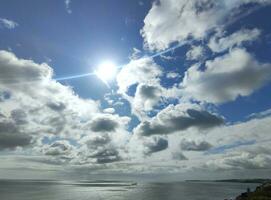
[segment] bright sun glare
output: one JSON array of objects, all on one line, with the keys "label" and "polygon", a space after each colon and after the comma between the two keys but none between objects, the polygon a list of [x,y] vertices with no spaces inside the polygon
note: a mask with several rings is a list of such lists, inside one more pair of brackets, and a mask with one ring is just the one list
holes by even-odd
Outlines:
[{"label": "bright sun glare", "polygon": [[108,81],[112,80],[115,76],[117,71],[117,67],[113,62],[109,61],[106,61],[100,64],[95,72],[95,75],[99,78],[104,82],[107,84],[108,84]]}]

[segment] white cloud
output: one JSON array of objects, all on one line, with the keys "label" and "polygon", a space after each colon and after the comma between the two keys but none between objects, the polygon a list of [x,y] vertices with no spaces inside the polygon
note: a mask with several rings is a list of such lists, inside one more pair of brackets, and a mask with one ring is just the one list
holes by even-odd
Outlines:
[{"label": "white cloud", "polygon": [[181,87],[184,91],[185,94],[190,96],[195,99],[208,102],[215,103],[221,103],[234,100],[239,96],[247,96],[254,92],[254,91],[258,89],[271,79],[271,64],[267,63],[261,63],[256,60],[253,55],[252,55],[243,49],[234,49],[225,55],[220,57],[216,57],[214,60],[210,60],[205,63],[205,70],[201,70],[197,65],[192,66],[185,74]]},{"label": "white cloud", "polygon": [[[97,170],[104,172],[126,172],[131,173],[160,172],[183,172],[188,169],[212,166],[217,169],[270,168],[270,156],[261,149],[261,144],[265,149],[270,143],[269,131],[270,127],[269,111],[260,114],[259,118],[233,125],[223,125],[224,121],[222,117],[208,111],[196,104],[185,104],[186,97],[213,103],[221,103],[233,100],[239,96],[247,96],[260,87],[271,78],[271,65],[259,62],[244,49],[231,48],[242,45],[246,41],[255,40],[259,35],[259,29],[249,30],[245,29],[226,37],[217,36],[209,42],[209,47],[214,51],[231,50],[225,55],[206,62],[204,66],[193,66],[186,72],[183,82],[168,89],[161,86],[160,79],[163,75],[162,68],[150,58],[138,58],[140,51],[136,48],[129,64],[125,65],[117,76],[118,92],[131,103],[132,113],[137,115],[142,122],[130,134],[127,129],[130,118],[117,115],[114,108],[107,108],[100,112],[100,104],[92,100],[83,99],[77,96],[72,89],[52,79],[54,70],[46,63],[39,64],[31,60],[19,59],[12,53],[0,50],[0,104],[1,108],[0,119],[0,150],[5,151],[20,151],[29,155],[28,159],[32,159],[30,163],[40,162],[50,166],[59,165]],[[145,20],[145,26],[141,31],[146,43],[152,49],[165,49],[172,43],[184,40],[191,36],[197,39],[204,37],[210,29],[215,28],[223,22],[225,16],[231,12],[234,19],[239,6],[256,0],[229,1],[195,0],[185,2],[180,0],[162,0],[154,3]],[[182,96],[178,105],[171,105],[159,111],[153,109],[162,99]],[[189,60],[196,60],[201,59],[204,52],[203,46],[193,46],[186,56]],[[112,105],[123,104],[122,98],[115,98],[105,94],[105,100]],[[168,78],[180,78],[178,73],[170,72],[164,75]],[[145,116],[148,111],[158,111],[157,116],[150,118]],[[65,0],[67,13],[71,13],[70,6],[71,0]],[[42,158],[34,159],[32,154],[45,154]],[[132,86],[135,94],[131,96],[127,95]],[[212,154],[212,150],[221,148],[222,152]],[[43,144],[43,139],[48,139],[48,144]],[[261,4],[268,1],[256,1]],[[167,59],[173,57],[163,57]]]},{"label": "white cloud", "polygon": [[162,71],[160,67],[150,58],[142,58],[138,60],[131,60],[129,64],[125,65],[118,74],[117,77],[117,81],[119,88],[120,93],[124,94],[125,93],[126,93],[128,89],[131,85],[140,83],[145,84],[155,84],[159,83],[159,76],[163,75],[162,74]]},{"label": "white cloud", "polygon": [[132,60],[135,60],[140,58],[142,54],[142,52],[138,49],[137,48],[133,48],[132,50],[132,54],[128,57]]},{"label": "white cloud", "polygon": [[180,144],[181,149],[184,151],[204,151],[209,150],[212,146],[211,144],[205,141],[195,141],[183,139]]},{"label": "white cloud", "polygon": [[252,170],[266,169],[270,169],[271,165],[271,157],[269,153],[271,149],[269,148],[270,144],[270,142],[265,144],[262,146],[264,144],[257,144],[244,147],[235,148],[235,149],[228,152],[224,154],[220,155],[215,158],[209,160],[204,164],[203,165],[204,168],[211,170],[215,169],[216,170],[226,170],[224,169],[230,170],[234,169],[235,170],[254,169]]},{"label": "white cloud", "polygon": [[20,146],[21,147],[27,146],[31,144],[32,137],[28,132],[23,129],[20,123],[17,123],[8,117],[2,116],[0,119],[0,150],[5,149],[15,149],[15,148]]},{"label": "white cloud", "polygon": [[71,7],[70,9],[71,0],[65,0],[65,4],[66,10],[68,14],[71,14],[72,12]]},{"label": "white cloud", "polygon": [[151,49],[162,50],[168,48],[173,42],[181,42],[191,36],[197,39],[203,38],[208,32],[210,30],[224,24],[226,17],[228,22],[239,16],[241,7],[250,3],[256,3],[259,5],[265,5],[271,2],[268,0],[225,0],[221,1],[211,0],[206,0],[202,1],[198,0],[185,1],[181,0],[162,0],[154,2],[152,7],[148,13],[144,20],[144,26],[141,32],[147,46]]},{"label": "white cloud", "polygon": [[103,112],[112,114],[115,113],[115,109],[113,108],[107,108],[103,110]]},{"label": "white cloud", "polygon": [[164,135],[171,134],[175,132],[185,131],[190,128],[198,128],[202,130],[212,128],[219,125],[223,124],[223,119],[216,115],[203,110],[197,105],[187,104],[182,103],[175,106],[174,105],[170,105],[161,111],[154,117],[149,121],[144,121],[139,124],[134,130],[135,134],[144,136],[157,135]]},{"label": "white cloud", "polygon": [[188,160],[188,159],[182,152],[176,151],[178,152],[173,152],[172,155],[172,159],[175,160]]},{"label": "white cloud", "polygon": [[62,140],[54,142],[53,143],[49,145],[45,144],[42,144],[42,150],[41,150],[45,155],[54,156],[58,156],[69,155],[74,148],[70,143],[70,142],[65,140]]},{"label": "white cloud", "polygon": [[255,28],[253,29],[243,29],[236,32],[226,37],[221,37],[215,36],[211,38],[208,44],[209,48],[214,52],[221,52],[233,47],[237,46],[241,46],[242,44],[246,42],[250,42],[255,40],[260,36],[261,32],[259,29]]},{"label": "white cloud", "polygon": [[0,27],[4,27],[9,29],[13,29],[18,26],[18,25],[19,24],[14,21],[8,19],[2,18],[0,18]]},{"label": "white cloud", "polygon": [[179,76],[181,75],[175,72],[168,72],[166,75],[166,77],[169,79],[173,79],[181,77]]},{"label": "white cloud", "polygon": [[97,113],[96,115],[92,117],[91,121],[85,124],[84,128],[92,131],[93,132],[117,132],[117,130],[121,129],[125,129],[125,128],[130,120],[130,118],[125,116],[126,117],[121,117],[117,115],[109,114],[99,114]]},{"label": "white cloud", "polygon": [[145,112],[151,111],[155,105],[157,105],[161,98],[162,92],[162,88],[158,86],[142,84],[139,84],[137,87],[136,92],[134,98],[130,100],[130,101],[132,108],[132,112],[134,113],[141,118],[144,118],[145,116]]},{"label": "white cloud", "polygon": [[[126,132],[126,126],[130,119],[127,117],[121,117],[107,113],[102,113],[99,108],[99,104],[92,100],[85,100],[78,97],[70,88],[59,83],[52,79],[53,71],[51,67],[44,63],[38,64],[31,60],[19,59],[12,53],[4,51],[0,51],[0,94],[4,94],[0,103],[2,113],[0,119],[0,149],[13,149],[17,147],[27,147],[35,149],[41,140],[46,137],[51,137],[58,136],[59,144],[64,140],[77,140],[84,135],[96,132],[104,132],[119,133],[114,137],[118,138],[124,132]],[[48,144],[47,155],[60,154],[63,150],[63,145]],[[5,130],[9,130],[13,133],[11,134]]]},{"label": "white cloud", "polygon": [[266,117],[271,116],[271,109],[270,109],[257,113],[253,113],[246,117],[249,119],[258,118],[262,118]]},{"label": "white cloud", "polygon": [[[137,117],[142,118],[146,117],[146,111],[150,111],[159,101],[162,94],[163,88],[160,84],[160,77],[163,73],[161,67],[154,62],[151,58],[142,58],[138,60],[131,60],[131,62],[123,67],[117,76],[117,83],[119,88],[118,92],[123,95],[123,96],[130,104],[132,108],[132,113],[136,115]],[[128,90],[131,86],[135,86],[136,88],[135,94],[127,95]]]},{"label": "white cloud", "polygon": [[[248,169],[270,169],[271,165],[270,148],[271,140],[270,133],[269,135],[271,117],[269,115],[268,117],[258,118],[252,119],[248,121],[220,127],[216,128],[210,130],[205,137],[207,142],[213,145],[213,147],[207,151],[208,153],[204,155],[200,158],[199,163],[195,164],[197,167],[202,165],[205,170],[225,170],[237,169],[241,170]],[[194,156],[190,159],[194,160]]]},{"label": "white cloud", "polygon": [[159,137],[156,136],[156,137],[151,138],[151,139],[144,142],[144,154],[149,155],[156,152],[162,151],[168,148],[168,141],[166,139]]},{"label": "white cloud", "polygon": [[189,60],[198,60],[204,58],[205,54],[205,51],[203,47],[201,46],[192,46],[190,50],[186,53],[186,58]]}]

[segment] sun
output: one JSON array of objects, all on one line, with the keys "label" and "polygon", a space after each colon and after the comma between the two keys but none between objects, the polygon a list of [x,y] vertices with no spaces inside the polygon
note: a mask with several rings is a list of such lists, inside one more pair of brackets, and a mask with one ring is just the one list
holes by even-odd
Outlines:
[{"label": "sun", "polygon": [[95,75],[105,83],[108,84],[109,81],[114,79],[115,76],[117,72],[117,66],[111,61],[106,61],[102,62],[99,66],[98,64],[97,70],[94,71]]}]

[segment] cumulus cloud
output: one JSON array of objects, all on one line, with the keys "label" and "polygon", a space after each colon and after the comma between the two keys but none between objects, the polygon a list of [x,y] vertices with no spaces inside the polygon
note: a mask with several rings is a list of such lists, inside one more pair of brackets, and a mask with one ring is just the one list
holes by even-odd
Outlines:
[{"label": "cumulus cloud", "polygon": [[271,64],[267,63],[261,63],[256,60],[254,56],[247,52],[245,49],[234,49],[227,54],[220,57],[216,57],[214,60],[210,60],[205,63],[205,69],[203,70],[199,69],[199,66],[195,65],[190,68],[186,73],[181,86],[185,93],[198,100],[203,101],[214,103],[221,103],[234,100],[239,96],[247,96],[254,92],[254,91],[258,89],[271,79]]},{"label": "cumulus cloud", "polygon": [[[186,1],[180,0],[161,0],[154,2],[150,10],[144,20],[144,26],[141,32],[147,46],[151,49],[156,49],[158,50],[165,49],[175,42],[180,42],[192,36],[196,39],[200,39],[206,36],[210,30],[219,26],[224,25],[223,23],[233,20],[241,13],[241,8],[245,5],[253,3],[257,5],[265,5],[271,2],[267,0],[260,1],[258,0],[235,0],[229,1],[225,0],[221,1],[211,0],[203,0],[205,1],[197,0]],[[246,7],[248,10],[250,7]]]},{"label": "cumulus cloud", "polygon": [[45,63],[39,64],[36,63],[31,60],[26,60],[18,59],[13,53],[5,51],[1,50],[3,51],[0,51],[0,68],[1,72],[0,77],[0,83],[3,84],[9,84],[10,87],[16,86],[13,87],[18,87],[19,84],[24,83],[31,83],[35,82],[40,83],[43,81],[47,80],[51,77],[52,77],[53,72],[51,68]]},{"label": "cumulus cloud", "polygon": [[187,140],[185,140],[185,139],[181,141],[180,146],[182,150],[187,151],[204,151],[209,150],[212,146],[211,144],[205,141],[198,142]]},{"label": "cumulus cloud", "polygon": [[12,110],[11,113],[11,117],[16,124],[19,125],[26,124],[27,122],[27,115],[24,110],[20,109],[14,109],[16,110]]},{"label": "cumulus cloud", "polygon": [[121,153],[122,155],[124,141],[126,140],[125,137],[119,138],[112,135],[106,134],[94,134],[84,137],[79,141],[81,145],[80,149],[78,151],[78,155],[75,162],[78,164],[97,163],[99,164],[110,163],[122,160]]},{"label": "cumulus cloud", "polygon": [[118,115],[106,114],[97,114],[97,116],[94,116],[91,121],[88,124],[87,123],[85,128],[88,129],[89,129],[94,132],[115,132],[118,128],[123,127],[125,127],[130,120],[130,118],[128,117],[119,117]]},{"label": "cumulus cloud", "polygon": [[81,143],[83,143],[87,145],[89,149],[90,148],[94,148],[94,149],[98,147],[99,146],[101,146],[109,143],[111,140],[110,136],[107,134],[94,134],[87,136],[83,138],[82,137]]},{"label": "cumulus cloud", "polygon": [[138,125],[135,129],[135,133],[140,135],[147,136],[158,134],[168,134],[173,133],[179,131],[183,131],[189,128],[199,128],[202,130],[214,127],[223,124],[223,119],[216,115],[208,112],[201,109],[197,106],[188,105],[184,104],[179,104],[175,106],[174,105],[170,105],[166,108],[159,112],[156,117],[153,118],[149,121],[144,121]]},{"label": "cumulus cloud", "polygon": [[106,118],[100,118],[93,120],[91,123],[91,130],[95,132],[100,132],[107,131],[112,132],[110,131],[115,131],[118,126],[118,123],[110,119]]},{"label": "cumulus cloud", "polygon": [[186,53],[186,56],[187,60],[198,60],[203,58],[205,53],[205,51],[203,47],[201,46],[192,46],[190,50]]},{"label": "cumulus cloud", "polygon": [[130,63],[123,67],[117,76],[117,85],[118,83],[119,90],[122,94],[126,93],[130,86],[136,84],[140,83],[145,84],[150,84],[155,85],[159,82],[159,78],[162,74],[162,69],[150,58],[140,58],[142,59],[135,60],[131,60]]},{"label": "cumulus cloud", "polygon": [[14,21],[8,19],[2,18],[0,18],[0,28],[3,27],[7,28],[8,29],[13,29],[17,27],[18,25],[19,24]]},{"label": "cumulus cloud", "polygon": [[[124,134],[128,135],[126,131],[126,126],[130,119],[127,117],[122,117],[108,113],[102,113],[99,109],[99,105],[96,101],[80,99],[70,88],[59,83],[52,79],[53,71],[51,67],[46,64],[38,64],[31,60],[19,59],[12,52],[0,51],[0,90],[3,97],[0,103],[2,113],[0,119],[0,149],[14,149],[17,147],[29,147],[32,153],[39,152],[47,156],[51,156],[50,161],[54,163],[72,163],[77,164],[84,160],[84,154],[79,154],[79,150],[85,146],[87,152],[89,153],[90,163],[103,163],[120,159],[119,151],[120,145],[124,143]],[[104,132],[117,133],[109,143],[105,144],[106,148],[88,148],[86,144],[79,143],[79,146],[73,147],[68,141],[76,141],[80,138],[86,135]],[[42,144],[43,139],[46,135],[53,140],[57,139],[57,142],[46,144]],[[89,159],[85,159],[85,165]]]},{"label": "cumulus cloud", "polygon": [[214,160],[207,161],[205,165],[203,166],[206,168],[219,170],[232,169],[237,169],[241,170],[246,169],[269,169],[271,165],[271,156],[268,154],[261,154],[263,153],[257,154],[248,152],[240,151],[239,152],[231,153]]},{"label": "cumulus cloud", "polygon": [[[208,131],[207,135],[203,138],[197,138],[195,143],[199,144],[202,141],[207,138],[208,142],[212,144],[212,148],[208,150],[203,154],[198,162],[195,166],[195,169],[202,165],[205,170],[211,171],[216,170],[220,171],[229,170],[229,171],[233,169],[237,170],[252,169],[270,169],[270,146],[271,138],[269,133],[271,117],[269,115],[264,117],[251,119],[245,122],[241,122],[212,129]],[[195,154],[200,152],[192,151],[187,152]],[[192,155],[191,160],[196,159]],[[191,137],[186,139],[192,141]]]},{"label": "cumulus cloud", "polygon": [[144,116],[144,113],[153,109],[154,106],[157,105],[157,104],[161,98],[162,92],[162,88],[159,86],[147,85],[143,84],[139,84],[136,90],[135,96],[131,102],[132,108],[132,112],[136,114],[138,115],[136,116]]},{"label": "cumulus cloud", "polygon": [[221,37],[215,36],[211,38],[208,44],[209,48],[214,52],[220,52],[224,51],[233,47],[240,46],[244,43],[247,42],[251,42],[255,40],[260,36],[261,32],[259,29],[255,28],[253,29],[242,29],[230,35],[225,37]]},{"label": "cumulus cloud", "polygon": [[[164,88],[160,85],[160,76],[162,76],[163,72],[160,66],[155,63],[152,58],[142,58],[138,60],[133,60],[128,64],[122,68],[117,77],[117,82],[119,89],[119,93],[123,95],[123,96],[130,104],[132,108],[132,113],[141,119],[146,118],[146,112],[151,110],[159,101],[161,97]],[[135,86],[136,90],[135,94],[129,94],[129,89],[133,86]]]},{"label": "cumulus cloud", "polygon": [[[133,114],[143,116],[151,110],[159,113],[153,117],[139,117],[139,125],[133,130],[133,134],[128,133],[127,128],[130,118],[117,115],[114,108],[107,108],[101,111],[99,103],[92,100],[83,99],[76,95],[70,87],[61,84],[53,79],[53,69],[46,63],[39,64],[32,60],[20,59],[10,52],[0,51],[0,104],[1,108],[0,119],[0,150],[6,150],[23,149],[28,147],[33,149],[27,149],[29,154],[40,152],[47,158],[37,161],[52,164],[71,164],[72,166],[104,169],[108,166],[112,166],[112,170],[119,171],[121,165],[123,171],[131,169],[137,171],[151,171],[155,162],[163,160],[166,164],[159,164],[156,169],[176,172],[180,171],[179,161],[184,162],[187,168],[197,167],[203,165],[227,169],[237,169],[266,168],[270,167],[270,157],[267,153],[251,149],[252,143],[260,143],[259,138],[270,139],[267,133],[270,129],[270,119],[264,119],[270,112],[262,113],[260,117],[249,122],[231,125],[224,125],[224,118],[199,106],[204,104],[186,104],[186,97],[201,101],[213,103],[221,103],[236,99],[239,96],[247,96],[270,80],[271,70],[271,65],[267,63],[261,63],[252,55],[245,50],[239,48],[246,42],[253,41],[259,37],[260,33],[259,29],[243,29],[228,36],[216,35],[210,39],[208,46],[213,52],[220,52],[230,49],[228,53],[202,64],[194,65],[186,72],[182,84],[176,85],[170,90],[163,87],[160,82],[162,77],[173,79],[181,77],[178,73],[170,72],[164,75],[162,68],[151,58],[138,58],[140,51],[135,48],[130,63],[122,67],[117,77],[118,92],[131,104]],[[208,31],[224,23],[226,18],[233,19],[241,11],[241,6],[250,3],[263,4],[269,2],[264,0],[225,1],[201,0],[184,1],[180,0],[161,0],[155,2],[144,21],[145,24],[141,32],[148,47],[153,50],[165,49],[175,42],[181,42],[189,38],[201,39],[207,35]],[[203,46],[192,46],[186,55],[188,60],[201,60],[205,53]],[[153,108],[166,98],[177,97],[176,90],[181,93],[178,105],[170,105],[159,111]],[[114,100],[105,95],[105,100],[112,105],[120,104],[120,98]],[[65,0],[67,13],[71,13],[70,6],[71,0]],[[211,152],[213,146],[216,150],[224,147],[222,152]],[[243,149],[240,144],[246,144],[247,149]],[[173,57],[164,57],[165,60]],[[45,143],[44,136],[48,137]],[[162,137],[156,135],[168,135]]]},{"label": "cumulus cloud", "polygon": [[65,140],[61,140],[59,141],[53,142],[52,144],[48,145],[43,145],[43,150],[42,150],[45,155],[53,156],[68,155],[72,151],[74,147],[69,143],[70,142]]},{"label": "cumulus cloud", "polygon": [[26,132],[24,132],[24,128],[19,125],[21,123],[16,124],[16,122],[4,116],[3,116],[1,117],[0,118],[0,150],[3,149],[13,149],[17,147],[24,147],[30,145],[32,137]]},{"label": "cumulus cloud", "polygon": [[54,111],[58,112],[63,111],[66,107],[64,103],[62,102],[48,102],[46,106],[47,106]]},{"label": "cumulus cloud", "polygon": [[164,150],[168,148],[168,141],[166,139],[159,137],[156,136],[156,137],[151,138],[151,140],[145,141],[144,146],[144,152],[146,155],[150,155],[150,154]]}]

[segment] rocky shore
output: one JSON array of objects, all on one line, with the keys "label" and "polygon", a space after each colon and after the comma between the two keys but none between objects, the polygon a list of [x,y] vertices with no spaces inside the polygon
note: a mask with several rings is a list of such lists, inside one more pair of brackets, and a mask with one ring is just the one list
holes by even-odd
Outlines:
[{"label": "rocky shore", "polygon": [[266,182],[257,187],[252,193],[248,187],[247,192],[242,193],[242,194],[235,198],[235,200],[271,200],[271,182]]}]

